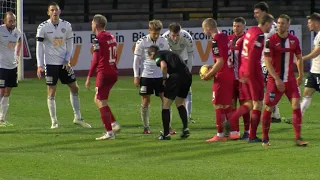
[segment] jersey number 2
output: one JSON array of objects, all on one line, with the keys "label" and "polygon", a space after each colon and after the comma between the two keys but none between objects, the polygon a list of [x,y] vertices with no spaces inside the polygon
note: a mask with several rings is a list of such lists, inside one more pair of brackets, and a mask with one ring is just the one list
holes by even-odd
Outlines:
[{"label": "jersey number 2", "polygon": [[109,61],[111,63],[115,63],[116,62],[117,48],[116,46],[110,46],[109,49],[109,56],[110,54]]}]

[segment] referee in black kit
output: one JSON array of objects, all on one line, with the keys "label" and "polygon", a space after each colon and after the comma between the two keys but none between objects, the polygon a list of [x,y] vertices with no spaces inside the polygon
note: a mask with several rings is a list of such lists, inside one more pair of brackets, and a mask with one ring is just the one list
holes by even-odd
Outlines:
[{"label": "referee in black kit", "polygon": [[[187,113],[186,109],[184,105],[184,100],[187,96],[192,82],[192,75],[184,62],[179,55],[171,51],[167,50],[159,50],[159,46],[153,45],[148,48],[148,55],[151,60],[155,60],[158,67],[160,67],[163,74],[164,93],[164,97],[162,111],[162,121],[164,130],[161,134],[158,139],[161,140],[170,140],[171,138],[169,133],[170,119],[170,110],[169,110],[174,100],[179,113],[181,120],[182,118],[183,128],[182,133],[180,137],[183,139],[187,138],[190,134],[188,126],[188,122]],[[169,78],[166,77],[169,73]]]}]

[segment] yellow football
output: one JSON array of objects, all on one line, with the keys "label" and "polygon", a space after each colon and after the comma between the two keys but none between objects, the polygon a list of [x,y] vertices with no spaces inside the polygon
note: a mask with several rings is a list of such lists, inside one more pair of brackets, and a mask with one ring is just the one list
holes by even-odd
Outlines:
[{"label": "yellow football", "polygon": [[209,71],[212,67],[211,65],[206,64],[204,65],[200,68],[199,74],[200,76],[201,77]]}]

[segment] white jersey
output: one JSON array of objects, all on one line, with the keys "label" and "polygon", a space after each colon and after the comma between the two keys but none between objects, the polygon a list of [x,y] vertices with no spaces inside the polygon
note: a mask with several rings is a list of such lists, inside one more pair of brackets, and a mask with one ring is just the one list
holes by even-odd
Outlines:
[{"label": "white jersey", "polygon": [[193,50],[194,52],[193,45],[193,41],[191,35],[186,31],[182,29],[180,32],[180,39],[177,41],[172,40],[169,36],[170,31],[169,30],[165,32],[162,36],[165,37],[169,44],[171,50],[176,53],[179,54],[183,61],[184,60],[188,60],[188,57],[190,54],[193,55]]},{"label": "white jersey", "polygon": [[[270,38],[268,37],[270,37],[274,34],[277,33],[277,24],[274,22],[272,25],[272,26],[269,33],[264,33],[265,38],[264,42],[266,43],[266,40]],[[262,67],[266,67],[265,66],[263,55],[263,52],[262,54],[261,63]],[[265,48],[265,43],[264,46]]]},{"label": "white jersey", "polygon": [[155,61],[148,58],[148,48],[152,45],[156,45],[158,46],[160,50],[170,50],[169,45],[165,38],[160,36],[156,41],[153,41],[151,40],[149,35],[146,35],[138,40],[136,43],[134,54],[141,57],[142,62],[143,66],[141,77],[150,78],[162,78],[162,73],[159,67],[157,66]]},{"label": "white jersey", "polygon": [[[310,72],[313,73],[320,74],[320,55],[318,55],[318,56],[312,59],[312,63]],[[319,47],[320,47],[320,33],[319,31],[314,39],[314,48]]]},{"label": "white jersey", "polygon": [[11,32],[9,32],[5,24],[4,24],[0,26],[0,68],[11,69],[13,69],[17,67],[17,64],[15,50],[17,42],[20,40],[21,36],[21,32],[20,30],[16,28]]},{"label": "white jersey", "polygon": [[59,24],[56,25],[52,24],[51,20],[50,19],[46,21],[45,21],[39,25],[37,30],[37,34],[36,36],[38,41],[42,38],[44,46],[44,64],[55,65],[62,65],[66,59],[67,52],[66,41],[69,39],[73,38],[73,33],[71,24],[65,20],[59,19]]}]

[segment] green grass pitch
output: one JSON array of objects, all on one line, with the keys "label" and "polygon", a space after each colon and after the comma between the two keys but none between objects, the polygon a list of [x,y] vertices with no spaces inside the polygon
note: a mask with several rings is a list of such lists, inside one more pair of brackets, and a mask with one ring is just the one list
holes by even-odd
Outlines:
[{"label": "green grass pitch", "polygon": [[[308,147],[296,147],[294,143],[294,134],[292,125],[284,123],[272,124],[270,132],[270,147],[263,147],[260,143],[254,144],[249,144],[243,141],[231,141],[219,143],[208,143],[204,142],[216,132],[213,109],[211,102],[211,82],[200,81],[199,76],[194,76],[192,88],[193,94],[193,111],[192,116],[196,120],[196,124],[190,124],[191,136],[186,140],[178,140],[182,125],[176,109],[173,107],[173,127],[179,133],[172,137],[172,141],[160,141],[156,139],[162,126],[161,121],[160,99],[152,96],[150,112],[151,135],[144,135],[139,111],[140,103],[140,97],[131,77],[121,77],[111,93],[109,103],[112,110],[122,127],[121,133],[117,135],[115,141],[95,141],[95,138],[101,136],[104,131],[100,118],[99,112],[93,102],[94,88],[90,91],[84,89],[84,79],[79,79],[82,116],[92,125],[93,129],[86,129],[72,124],[73,114],[69,99],[69,92],[67,87],[59,84],[56,98],[58,119],[60,123],[59,129],[50,130],[51,123],[47,107],[45,81],[35,79],[22,81],[12,92],[7,120],[15,125],[11,127],[0,128],[0,179],[40,179],[147,179],[209,179],[245,179],[270,179],[274,180],[299,179],[320,179],[320,139],[319,134],[320,96],[315,94],[310,108],[304,116],[302,134],[303,138],[309,142]],[[291,108],[286,98],[282,98],[280,105],[281,116],[291,117]],[[261,138],[261,123],[257,135]],[[244,128],[241,119],[241,130]]]}]

